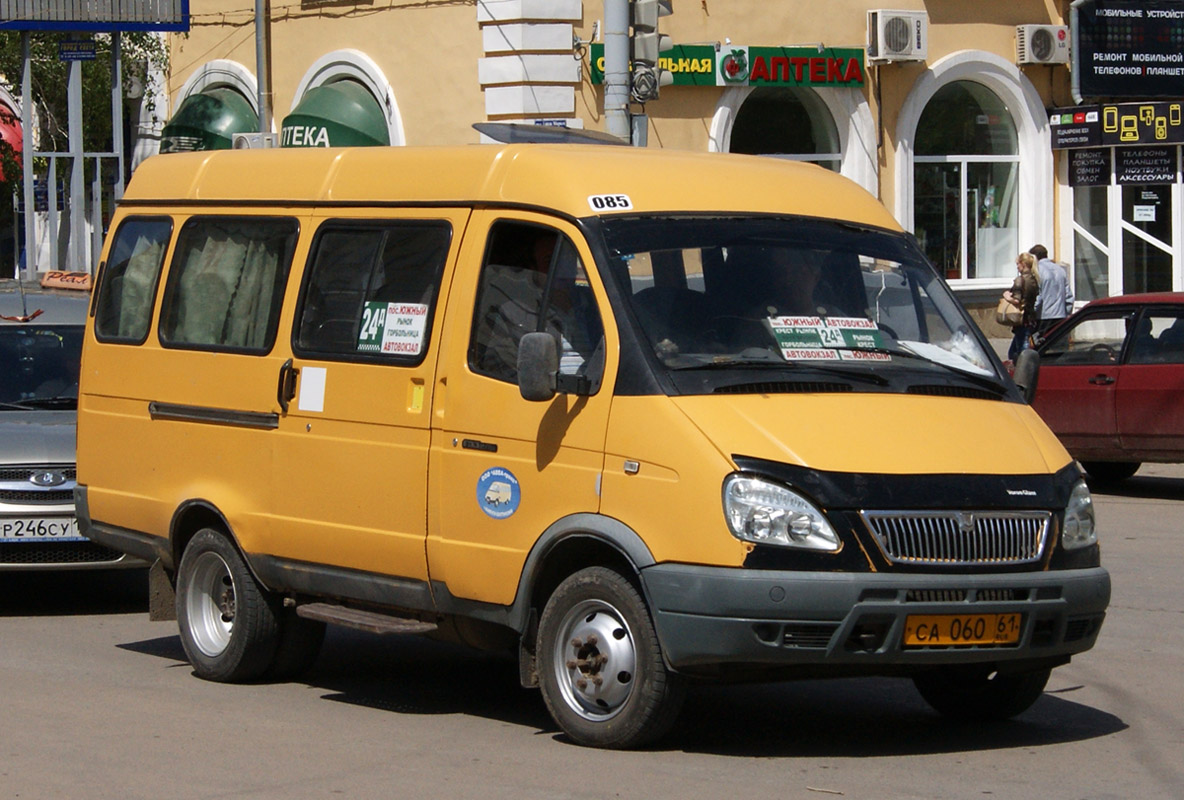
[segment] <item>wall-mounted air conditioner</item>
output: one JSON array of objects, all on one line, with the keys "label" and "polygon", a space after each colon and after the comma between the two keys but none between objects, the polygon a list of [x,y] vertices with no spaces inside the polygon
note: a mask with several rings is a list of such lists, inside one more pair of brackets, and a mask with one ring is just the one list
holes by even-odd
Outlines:
[{"label": "wall-mounted air conditioner", "polygon": [[1016,27],[1016,39],[1017,65],[1069,63],[1069,30],[1067,26],[1044,25],[1021,25]]},{"label": "wall-mounted air conditioner", "polygon": [[904,11],[880,9],[867,11],[867,33],[868,37],[867,56],[869,62],[908,61],[921,61],[927,59],[928,41],[928,18],[926,13],[921,11]]},{"label": "wall-mounted air conditioner", "polygon": [[279,139],[277,133],[269,133],[253,132],[251,133],[234,133],[232,136],[232,145],[233,149],[249,149],[270,148],[279,147]]}]

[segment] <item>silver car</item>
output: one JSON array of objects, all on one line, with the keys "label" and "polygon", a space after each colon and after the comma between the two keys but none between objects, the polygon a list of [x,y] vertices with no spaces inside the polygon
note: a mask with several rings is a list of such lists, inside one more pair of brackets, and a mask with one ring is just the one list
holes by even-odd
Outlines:
[{"label": "silver car", "polygon": [[74,514],[75,458],[75,430],[81,347],[89,298],[89,292],[44,289],[8,279],[0,282],[0,570],[111,568],[123,566],[146,566],[141,562],[80,536]]}]

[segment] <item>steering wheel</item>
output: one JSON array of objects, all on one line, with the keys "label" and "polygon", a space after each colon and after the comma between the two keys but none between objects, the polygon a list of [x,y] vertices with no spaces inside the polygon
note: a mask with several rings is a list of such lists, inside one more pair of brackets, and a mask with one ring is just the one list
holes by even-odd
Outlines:
[{"label": "steering wheel", "polygon": [[1114,349],[1109,345],[1102,343],[1098,343],[1091,346],[1087,351],[1091,354],[1103,353],[1109,361],[1114,361],[1116,354]]}]

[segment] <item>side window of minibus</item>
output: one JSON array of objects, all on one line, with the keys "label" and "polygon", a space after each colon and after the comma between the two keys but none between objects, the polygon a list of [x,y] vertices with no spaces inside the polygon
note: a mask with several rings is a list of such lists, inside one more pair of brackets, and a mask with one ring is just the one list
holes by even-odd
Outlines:
[{"label": "side window of minibus", "polygon": [[475,372],[512,383],[517,382],[517,353],[520,340],[526,332],[547,331],[557,338],[561,374],[587,376],[594,394],[604,371],[604,330],[587,274],[572,241],[560,232],[540,225],[499,220],[491,229],[481,273],[468,354],[469,367]]},{"label": "side window of minibus", "polygon": [[100,280],[95,313],[95,336],[100,341],[140,344],[147,338],[160,273],[172,229],[172,221],[168,218],[133,218],[125,219],[116,231]]},{"label": "side window of minibus", "polygon": [[180,230],[164,295],[160,327],[161,344],[170,347],[263,354],[273,346],[283,293],[298,233],[298,221],[290,218],[256,217],[193,217]]},{"label": "side window of minibus", "polygon": [[433,314],[452,235],[451,225],[444,221],[381,222],[377,223],[326,222],[316,237],[305,281],[293,345],[297,355],[330,359],[374,356],[399,362],[419,363],[427,352]]}]

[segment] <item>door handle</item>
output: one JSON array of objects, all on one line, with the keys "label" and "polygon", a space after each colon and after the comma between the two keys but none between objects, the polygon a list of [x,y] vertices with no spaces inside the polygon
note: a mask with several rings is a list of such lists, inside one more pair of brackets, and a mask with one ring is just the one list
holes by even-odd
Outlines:
[{"label": "door handle", "polygon": [[1089,383],[1095,385],[1110,385],[1115,383],[1116,379],[1110,375],[1100,374],[1087,379]]},{"label": "door handle", "polygon": [[300,369],[293,366],[293,359],[289,358],[280,368],[277,389],[277,400],[284,415],[288,413],[290,401],[296,396],[296,383]]}]

